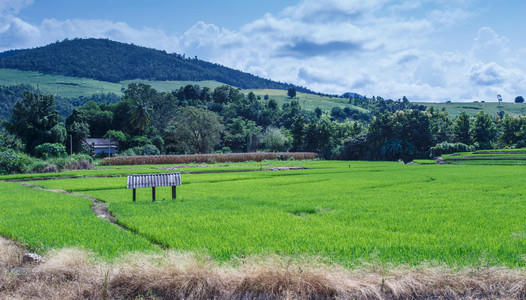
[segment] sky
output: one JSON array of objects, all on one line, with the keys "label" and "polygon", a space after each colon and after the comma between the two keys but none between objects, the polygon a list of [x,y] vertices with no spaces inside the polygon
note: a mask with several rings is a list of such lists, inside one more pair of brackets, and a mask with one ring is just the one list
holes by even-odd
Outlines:
[{"label": "sky", "polygon": [[0,51],[37,47],[65,39],[94,37],[114,40],[177,53],[220,64],[274,80],[306,87],[317,92],[336,94],[352,92],[364,95],[395,99],[405,96],[411,101],[439,102],[452,101],[496,101],[499,93],[506,102],[512,102],[517,95],[526,96],[526,40],[524,14],[526,10],[526,0],[250,0],[200,0],[188,1],[158,0],[0,0]]}]

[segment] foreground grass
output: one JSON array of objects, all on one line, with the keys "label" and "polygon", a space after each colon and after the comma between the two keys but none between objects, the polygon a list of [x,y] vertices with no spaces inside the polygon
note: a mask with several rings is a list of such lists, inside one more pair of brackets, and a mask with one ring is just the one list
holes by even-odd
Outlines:
[{"label": "foreground grass", "polygon": [[31,250],[44,253],[50,249],[77,246],[88,249],[108,258],[113,258],[127,252],[138,251],[151,251],[159,248],[142,237],[131,233],[98,218],[90,209],[91,201],[83,198],[52,192],[28,188],[16,183],[0,183],[1,187],[0,200],[0,235],[8,237],[21,243]]},{"label": "foreground grass", "polygon": [[241,257],[228,263],[220,263],[208,257],[172,250],[151,254],[136,253],[117,259],[113,263],[101,262],[89,252],[71,248],[48,252],[41,264],[22,263],[21,257],[25,251],[11,242],[0,238],[0,298],[13,299],[210,299],[391,299],[435,299],[439,298],[454,299],[523,299],[526,295],[526,273],[524,269],[511,269],[482,266],[458,269],[453,269],[447,266],[433,266],[423,265],[416,267],[383,265],[374,263],[366,264],[354,269],[347,269],[326,260],[268,256]]},{"label": "foreground grass", "polygon": [[307,170],[267,171],[236,173],[182,174],[183,185],[177,189],[179,198],[175,201],[167,199],[171,196],[169,188],[157,188],[158,202],[151,203],[151,189],[139,189],[136,203],[131,202],[131,191],[125,189],[125,178],[94,178],[42,181],[33,183],[48,188],[58,188],[81,192],[106,202],[119,223],[148,238],[170,248],[210,255],[216,260],[228,261],[235,257],[254,255],[313,256],[329,257],[344,266],[351,267],[370,260],[385,263],[418,265],[424,262],[433,261],[453,265],[473,266],[483,263],[521,268],[525,263],[523,255],[526,248],[526,208],[523,197],[526,191],[522,181],[526,172],[525,168],[502,166],[409,165],[387,162],[352,162],[314,161],[301,163]]}]

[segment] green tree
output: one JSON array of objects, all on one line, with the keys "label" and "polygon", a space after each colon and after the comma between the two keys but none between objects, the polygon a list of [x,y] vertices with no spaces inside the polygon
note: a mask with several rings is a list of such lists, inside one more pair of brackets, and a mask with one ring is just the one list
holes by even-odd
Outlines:
[{"label": "green tree", "polygon": [[292,87],[288,88],[287,94],[289,98],[290,96],[291,100],[292,98],[296,97],[296,89],[295,87]]},{"label": "green tree", "polygon": [[393,114],[388,112],[376,116],[371,123],[367,135],[367,141],[370,145],[372,150],[371,158],[392,160],[401,159],[408,160],[417,157],[425,157],[429,148],[431,147],[432,139],[430,128],[429,116],[425,113],[419,110],[409,109],[411,110],[398,111]]},{"label": "green tree", "polygon": [[524,103],[524,97],[522,96],[517,96],[514,101],[516,103]]},{"label": "green tree", "polygon": [[59,112],[55,108],[54,97],[51,95],[42,95],[35,93],[25,92],[23,96],[22,102],[16,102],[13,108],[13,112],[10,121],[4,122],[4,125],[7,131],[18,136],[26,145],[25,149],[27,153],[31,153],[36,146],[45,143],[64,143],[66,136],[66,130],[60,120]]},{"label": "green tree", "polygon": [[290,144],[290,140],[287,137],[279,128],[269,127],[264,133],[262,137],[262,141],[266,148],[272,152],[286,151]]},{"label": "green tree", "polygon": [[463,111],[457,117],[454,122],[453,127],[453,138],[455,142],[463,143],[467,145],[472,145],[471,128],[471,122],[470,117],[467,113]]},{"label": "green tree", "polygon": [[176,115],[169,124],[165,131],[165,142],[166,148],[170,151],[182,153],[197,153],[199,154],[212,152],[217,145],[221,142],[221,135],[224,130],[224,126],[221,122],[221,117],[211,111],[194,107],[185,107],[180,109]]},{"label": "green tree", "polygon": [[127,141],[127,137],[126,136],[122,131],[118,130],[109,130],[105,133],[104,138],[111,139],[109,140],[118,142],[119,146],[119,150],[122,151]]},{"label": "green tree", "polygon": [[71,115],[66,119],[67,141],[67,146],[68,150],[71,150],[69,147],[72,146],[72,151],[78,153],[82,151],[82,142],[90,136],[90,130],[89,125],[86,121],[86,117],[84,115],[82,111],[75,109]]},{"label": "green tree", "polygon": [[153,109],[147,99],[133,99],[130,123],[139,130],[139,136],[141,136],[145,129],[150,123],[152,116]]},{"label": "green tree", "polygon": [[246,152],[255,151],[259,145],[258,140],[261,133],[261,127],[251,120],[247,120],[242,117],[237,117],[229,120],[226,125],[226,130],[224,136],[224,145],[229,148],[234,152]]},{"label": "green tree", "polygon": [[243,95],[238,89],[237,89],[227,85],[223,85],[218,87],[214,90],[212,97],[215,104],[225,104],[230,102],[237,101],[244,96]]},{"label": "green tree", "polygon": [[508,146],[514,145],[521,140],[523,140],[523,136],[521,134],[521,128],[526,126],[526,122],[525,118],[506,115],[503,119],[501,123],[501,131],[499,136],[499,140],[501,144]]},{"label": "green tree", "polygon": [[443,142],[447,142],[451,140],[453,134],[452,132],[453,122],[451,121],[447,112],[445,109],[441,110],[437,110],[431,105],[426,111],[428,115],[430,123],[430,129],[432,137],[432,144],[434,145]]},{"label": "green tree", "polygon": [[320,107],[316,107],[315,110],[315,114],[317,119],[320,119],[322,115],[322,113],[323,113],[321,108]]},{"label": "green tree", "polygon": [[102,137],[106,131],[110,129],[112,125],[114,116],[112,111],[106,110],[102,110],[100,106],[94,101],[89,101],[84,105],[76,110],[83,115],[83,121],[89,125],[90,135],[91,137],[98,138]]},{"label": "green tree", "polygon": [[491,143],[495,140],[496,134],[496,130],[495,125],[493,121],[489,115],[483,111],[480,111],[476,116],[471,129],[474,142],[478,143],[481,149],[491,149]]}]

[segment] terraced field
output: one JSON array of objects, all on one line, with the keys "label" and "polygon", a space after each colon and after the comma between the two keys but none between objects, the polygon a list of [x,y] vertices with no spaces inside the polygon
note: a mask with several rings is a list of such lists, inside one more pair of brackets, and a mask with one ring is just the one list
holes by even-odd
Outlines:
[{"label": "terraced field", "polygon": [[[161,247],[206,254],[219,261],[228,261],[236,257],[277,254],[285,257],[320,256],[350,267],[371,261],[398,264],[444,263],[451,266],[476,266],[480,264],[516,267],[525,266],[526,230],[524,196],[526,189],[522,183],[526,169],[514,166],[440,165],[406,165],[390,162],[295,161],[257,163],[260,167],[285,166],[301,166],[307,168],[301,170],[226,172],[253,169],[255,163],[222,164],[218,166],[181,166],[183,186],[178,187],[178,200],[170,200],[170,188],[157,188],[157,202],[151,202],[151,189],[138,189],[136,203],[131,201],[131,191],[126,189],[126,177],[91,177],[30,181],[22,184],[53,190],[62,190],[85,195],[106,203],[110,212],[116,217],[117,226],[96,217],[90,209],[90,199],[33,189],[16,183],[1,182],[0,211],[0,234],[21,242],[38,251],[75,245],[94,251],[107,258],[129,251],[155,251]],[[158,166],[121,166],[82,172],[82,176],[103,176],[162,171]],[[38,232],[30,228],[44,228]]]},{"label": "terraced field", "polygon": [[440,160],[446,163],[452,164],[471,165],[526,165],[526,148],[522,148],[520,149],[502,149],[484,150],[480,150],[473,152],[465,152],[442,155]]}]

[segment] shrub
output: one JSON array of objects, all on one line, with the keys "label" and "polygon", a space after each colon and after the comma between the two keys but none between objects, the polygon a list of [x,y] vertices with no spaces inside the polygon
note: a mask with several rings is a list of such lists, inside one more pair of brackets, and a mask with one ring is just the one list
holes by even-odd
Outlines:
[{"label": "shrub", "polygon": [[55,158],[49,159],[45,161],[47,165],[53,165],[57,167],[58,171],[67,170],[80,170],[91,169],[92,167],[91,163],[93,162],[92,158],[87,155],[77,154],[71,156]]},{"label": "shrub", "polygon": [[32,159],[27,155],[23,153],[10,150],[0,152],[0,174],[3,175],[17,173],[24,173],[27,169],[32,163]]},{"label": "shrub", "polygon": [[154,145],[152,144],[142,146],[138,147],[131,148],[137,155],[147,155],[145,154],[152,155],[159,155],[160,153],[159,149]]},{"label": "shrub", "polygon": [[35,156],[41,158],[47,159],[48,158],[55,158],[66,157],[67,155],[66,148],[64,145],[57,143],[45,143],[38,146],[34,149]]},{"label": "shrub", "polygon": [[469,145],[463,144],[465,143],[454,143],[444,142],[438,144],[433,147],[430,148],[430,157],[432,158],[445,154],[449,154],[457,152],[472,152],[476,150],[475,146]]}]

